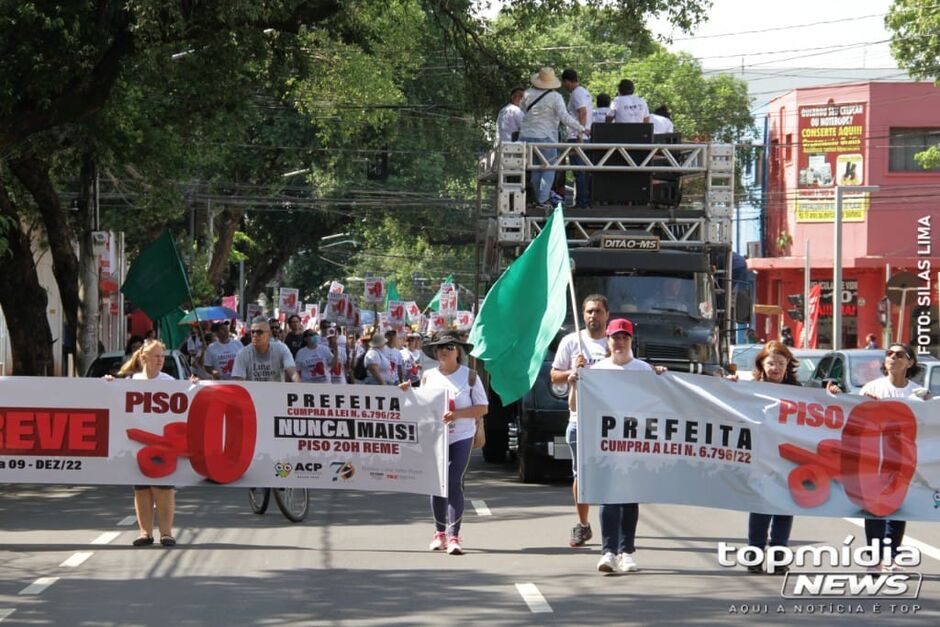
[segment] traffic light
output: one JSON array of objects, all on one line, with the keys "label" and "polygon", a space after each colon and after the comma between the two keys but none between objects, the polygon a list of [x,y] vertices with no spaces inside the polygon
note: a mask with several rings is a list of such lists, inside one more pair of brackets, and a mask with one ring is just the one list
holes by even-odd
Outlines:
[{"label": "traffic light", "polygon": [[791,319],[802,322],[804,319],[804,306],[805,302],[803,294],[792,294],[787,296],[788,299],[795,309],[787,310],[787,313]]}]

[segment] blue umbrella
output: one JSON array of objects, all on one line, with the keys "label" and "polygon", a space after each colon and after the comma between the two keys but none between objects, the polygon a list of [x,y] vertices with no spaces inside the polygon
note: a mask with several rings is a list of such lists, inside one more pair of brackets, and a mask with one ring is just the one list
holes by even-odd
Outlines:
[{"label": "blue umbrella", "polygon": [[221,306],[209,306],[207,307],[198,307],[191,311],[181,318],[178,324],[182,325],[193,324],[197,322],[197,317],[199,322],[208,321],[215,321],[230,320],[238,317],[237,312],[227,307]]}]

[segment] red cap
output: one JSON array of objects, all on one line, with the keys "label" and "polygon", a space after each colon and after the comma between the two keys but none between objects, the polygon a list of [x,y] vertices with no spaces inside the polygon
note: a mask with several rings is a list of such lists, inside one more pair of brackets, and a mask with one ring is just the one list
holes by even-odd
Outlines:
[{"label": "red cap", "polygon": [[633,323],[626,319],[615,319],[610,321],[607,327],[606,334],[608,337],[614,335],[614,334],[623,332],[628,334],[632,337],[634,334]]}]

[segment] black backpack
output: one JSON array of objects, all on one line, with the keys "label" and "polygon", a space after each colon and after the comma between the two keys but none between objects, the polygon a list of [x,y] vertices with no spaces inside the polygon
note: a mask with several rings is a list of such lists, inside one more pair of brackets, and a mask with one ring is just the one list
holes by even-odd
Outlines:
[{"label": "black backpack", "polygon": [[363,352],[356,360],[354,364],[353,371],[353,375],[355,379],[361,381],[366,379],[368,372],[364,362],[365,360],[366,352]]}]

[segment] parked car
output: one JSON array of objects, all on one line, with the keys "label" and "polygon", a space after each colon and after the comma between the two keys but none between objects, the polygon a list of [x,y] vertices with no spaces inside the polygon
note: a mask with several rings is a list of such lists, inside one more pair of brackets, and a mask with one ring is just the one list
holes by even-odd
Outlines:
[{"label": "parked car", "polygon": [[[86,371],[85,376],[99,378],[107,374],[115,375],[126,359],[124,351],[112,351],[99,354]],[[191,373],[186,356],[176,349],[166,351],[166,357],[162,371],[179,380],[188,380]]]},{"label": "parked car", "polygon": [[736,373],[740,381],[748,381],[753,380],[753,374],[754,362],[757,355],[763,348],[765,344],[741,344],[730,346],[730,360],[737,368]]},{"label": "parked car", "polygon": [[885,351],[881,349],[846,349],[827,352],[820,360],[807,385],[811,387],[825,387],[826,380],[833,380],[844,392],[857,394],[866,383],[883,376],[881,370],[885,357]]},{"label": "parked car", "polygon": [[828,351],[824,349],[814,349],[792,348],[793,357],[798,360],[799,364],[797,371],[797,378],[802,385],[806,386],[811,378],[822,358],[826,355]]},{"label": "parked car", "polygon": [[928,389],[931,395],[935,398],[940,398],[940,361],[931,356],[919,356],[918,361],[922,368],[921,372],[912,378],[917,384]]}]

